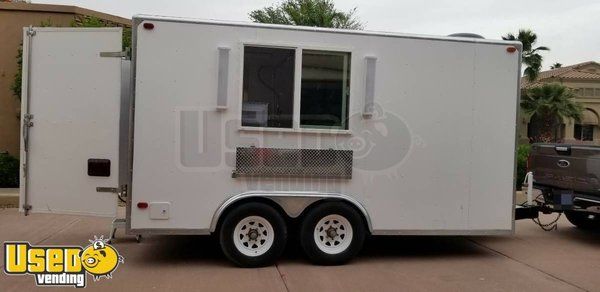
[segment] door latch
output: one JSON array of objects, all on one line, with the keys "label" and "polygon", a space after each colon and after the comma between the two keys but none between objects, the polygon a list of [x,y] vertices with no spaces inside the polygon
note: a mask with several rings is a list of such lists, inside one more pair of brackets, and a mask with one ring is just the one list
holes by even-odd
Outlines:
[{"label": "door latch", "polygon": [[23,118],[23,122],[22,133],[24,145],[24,151],[27,152],[29,148],[29,129],[34,126],[33,118],[34,118],[33,114],[25,114]]}]

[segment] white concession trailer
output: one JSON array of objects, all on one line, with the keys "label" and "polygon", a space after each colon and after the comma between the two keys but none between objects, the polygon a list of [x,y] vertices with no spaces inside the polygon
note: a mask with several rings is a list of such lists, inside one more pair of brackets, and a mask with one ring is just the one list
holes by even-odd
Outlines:
[{"label": "white concession trailer", "polygon": [[272,263],[283,251],[288,233],[298,232],[302,247],[311,261],[324,264],[344,263],[358,252],[366,235],[496,235],[514,233],[515,153],[521,43],[468,37],[446,37],[186,19],[141,15],[133,18],[131,60],[122,51],[121,28],[25,28],[22,112],[22,148],[21,212],[66,213],[116,217],[118,198],[126,202],[126,216],[120,220],[128,234],[216,234],[227,257],[240,266],[257,266]]}]

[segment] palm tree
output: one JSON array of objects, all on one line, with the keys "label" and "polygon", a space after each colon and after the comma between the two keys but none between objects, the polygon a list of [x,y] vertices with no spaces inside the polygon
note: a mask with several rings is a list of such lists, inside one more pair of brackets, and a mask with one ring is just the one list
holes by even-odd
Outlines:
[{"label": "palm tree", "polygon": [[535,142],[553,142],[557,140],[557,132],[561,120],[567,118],[572,118],[576,120],[581,120],[583,113],[583,108],[581,104],[574,100],[574,94],[569,88],[557,83],[551,83],[527,89],[522,96],[520,105],[524,112],[531,116],[531,124],[535,124],[540,128],[536,129],[537,133],[530,138]]},{"label": "palm tree", "polygon": [[524,72],[527,77],[529,81],[534,81],[537,77],[541,69],[543,57],[537,52],[542,51],[547,51],[551,50],[548,47],[542,46],[534,48],[534,46],[537,40],[537,35],[529,29],[520,29],[516,37],[513,33],[509,33],[502,37],[502,39],[507,40],[516,40],[521,42],[523,46],[522,53],[522,61],[527,67]]},{"label": "palm tree", "polygon": [[554,63],[553,66],[552,64],[550,68],[553,69],[561,68],[562,66],[562,64],[557,62],[558,63]]},{"label": "palm tree", "polygon": [[337,10],[332,0],[286,0],[279,4],[249,12],[250,19],[255,22],[277,24],[298,25],[302,26],[321,27],[352,29],[361,30],[364,26],[356,16],[356,8],[346,12]]}]

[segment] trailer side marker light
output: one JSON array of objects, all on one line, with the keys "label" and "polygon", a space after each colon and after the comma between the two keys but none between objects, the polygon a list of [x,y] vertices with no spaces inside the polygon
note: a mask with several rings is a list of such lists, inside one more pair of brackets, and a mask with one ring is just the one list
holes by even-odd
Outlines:
[{"label": "trailer side marker light", "polygon": [[143,24],[143,26],[145,29],[152,30],[154,28],[154,24],[153,23],[149,23],[147,22]]},{"label": "trailer side marker light", "polygon": [[148,203],[146,202],[138,202],[137,205],[138,208],[141,209],[146,209],[148,207]]},{"label": "trailer side marker light", "polygon": [[513,53],[517,51],[517,48],[513,46],[510,46],[506,48],[506,51],[510,53]]}]

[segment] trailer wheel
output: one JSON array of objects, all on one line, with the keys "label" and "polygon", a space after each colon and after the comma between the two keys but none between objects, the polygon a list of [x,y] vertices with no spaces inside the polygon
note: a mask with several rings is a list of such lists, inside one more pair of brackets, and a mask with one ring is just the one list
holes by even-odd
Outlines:
[{"label": "trailer wheel", "polygon": [[301,224],[300,233],[300,239],[302,248],[309,259],[316,264],[331,265],[342,264],[352,259],[362,248],[366,232],[364,223],[360,214],[353,208],[344,203],[334,202],[328,202],[317,206],[315,208],[308,211]]},{"label": "trailer wheel", "polygon": [[221,225],[219,233],[220,244],[223,252],[227,258],[240,267],[251,267],[266,266],[274,263],[284,250],[287,238],[287,228],[284,220],[277,210],[266,204],[253,202],[244,204],[237,207],[229,212],[224,219]]},{"label": "trailer wheel", "polygon": [[564,211],[564,213],[569,222],[581,229],[593,230],[594,229],[600,230],[600,215],[591,215],[593,216],[591,219],[589,213],[573,211]]}]

